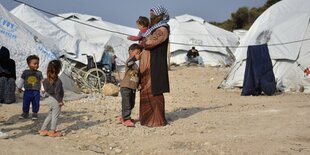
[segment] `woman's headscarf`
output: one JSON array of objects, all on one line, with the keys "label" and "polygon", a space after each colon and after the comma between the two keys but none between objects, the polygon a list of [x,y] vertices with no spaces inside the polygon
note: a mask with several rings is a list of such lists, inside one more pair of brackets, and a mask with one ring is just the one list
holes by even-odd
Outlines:
[{"label": "woman's headscarf", "polygon": [[163,16],[161,20],[157,23],[149,28],[149,29],[141,36],[146,37],[151,34],[152,31],[160,27],[164,26],[168,26],[168,22],[170,18],[168,12],[166,8],[160,5],[159,6],[155,6],[149,10],[154,12],[153,13],[157,16],[161,16],[161,15]]},{"label": "woman's headscarf", "polygon": [[2,46],[0,50],[0,73],[3,72],[7,74],[10,74],[10,77],[12,77],[16,79],[16,70],[15,61],[12,59],[10,59],[10,53],[8,49],[6,47]]},{"label": "woman's headscarf", "polygon": [[0,60],[0,65],[6,65],[6,64],[9,60],[10,59],[10,55],[9,51],[6,47],[2,46],[0,50],[0,58],[1,62]]}]

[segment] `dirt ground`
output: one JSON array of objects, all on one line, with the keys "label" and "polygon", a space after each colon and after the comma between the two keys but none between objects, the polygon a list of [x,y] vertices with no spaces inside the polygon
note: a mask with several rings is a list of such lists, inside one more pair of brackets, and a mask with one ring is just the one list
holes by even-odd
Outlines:
[{"label": "dirt ground", "polygon": [[[252,96],[246,97],[240,96],[240,90],[225,90],[216,88],[228,72],[228,68],[215,68],[209,67],[201,68],[192,66],[190,67],[173,67],[170,73],[171,93],[165,94],[166,106],[166,115],[169,125],[164,127],[150,128],[142,126],[136,121],[136,128],[125,127],[119,123],[117,118],[120,114],[120,97],[100,97],[93,95],[74,101],[66,101],[60,118],[58,128],[67,135],[58,138],[44,137],[37,134],[47,113],[47,104],[42,100],[38,121],[32,121],[31,119],[23,120],[17,119],[21,112],[21,103],[0,106],[0,128],[11,136],[7,139],[0,139],[0,155],[25,154],[67,154],[71,155],[88,154],[155,155],[179,155],[234,154],[238,155],[267,154],[310,154],[310,94],[294,93],[279,93],[273,96]],[[139,98],[138,92],[135,108],[132,117],[138,120]]]}]

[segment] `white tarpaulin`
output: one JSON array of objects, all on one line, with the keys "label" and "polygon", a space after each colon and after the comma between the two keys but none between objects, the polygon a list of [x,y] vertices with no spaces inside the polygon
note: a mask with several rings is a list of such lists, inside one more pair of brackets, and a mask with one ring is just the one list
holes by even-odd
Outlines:
[{"label": "white tarpaulin", "polygon": [[[101,17],[94,16],[76,13],[69,13],[65,14],[60,14],[59,16],[67,18],[65,19],[58,17],[54,17],[50,19],[60,27],[75,37],[84,39],[92,43],[98,43],[100,44],[105,43],[109,40],[111,35],[115,35],[119,37],[124,37],[124,38],[128,37],[124,34],[137,35],[138,33],[138,29],[131,28],[126,26],[116,24],[105,21],[102,20]],[[81,23],[73,22],[76,21],[81,22]],[[88,25],[86,25],[80,24],[84,23]],[[87,26],[90,25],[92,26]],[[95,27],[90,27],[93,26]]]},{"label": "white tarpaulin", "polygon": [[62,29],[53,22],[46,16],[38,11],[26,5],[22,4],[17,7],[10,12],[17,17],[29,26],[33,28],[43,36],[53,41],[58,47],[66,52],[66,56],[69,58],[86,64],[87,62],[86,56],[82,56],[81,54],[97,55],[100,59],[104,49],[104,45],[88,43],[87,41],[77,38],[68,33]]},{"label": "white tarpaulin", "polygon": [[[133,35],[137,35],[139,29],[136,29],[116,24],[104,21],[100,17],[82,14],[74,13],[68,13],[66,14],[60,14],[61,17],[65,17],[65,19],[58,17],[54,17],[50,19],[60,27],[73,36],[81,39],[86,40],[91,43],[97,44],[104,45],[103,51],[108,45],[112,47],[115,53],[119,60],[116,59],[118,65],[125,65],[120,62],[125,62],[128,56],[128,46],[134,42],[127,40],[127,34]],[[100,61],[101,59],[102,52],[96,54],[96,61]],[[73,22],[77,20],[79,22]],[[92,52],[91,50],[88,52]]]},{"label": "white tarpaulin", "polygon": [[[230,58],[231,55],[227,52],[226,46],[237,46],[238,42],[238,37],[234,34],[225,30],[212,25],[206,22],[202,18],[185,14],[186,15],[177,16],[174,18],[170,19],[169,23],[171,32],[170,39],[171,63],[179,64],[185,62],[186,52],[194,46],[198,49],[203,59],[205,64],[214,66],[221,65],[229,65],[233,62]],[[229,49],[232,51],[235,49]]]},{"label": "white tarpaulin", "polygon": [[244,38],[246,34],[248,31],[249,30],[237,29],[232,31],[234,32],[233,33],[237,35],[239,39],[239,41]]},{"label": "white tarpaulin", "polygon": [[9,12],[11,13],[15,16],[34,29],[42,35],[49,38],[54,41],[56,45],[67,52],[75,54],[75,52],[77,49],[76,43],[77,39],[73,38],[71,35],[64,31],[50,20],[50,19],[38,11],[33,9],[25,4],[21,4]]},{"label": "white tarpaulin", "polygon": [[46,74],[47,65],[50,60],[56,59],[60,56],[64,54],[55,46],[53,42],[44,37],[21,21],[9,12],[0,4],[0,46],[4,46],[8,48],[10,52],[11,59],[15,60],[16,66],[16,75],[20,78],[22,71],[28,68],[26,60],[27,56],[35,54],[40,58],[39,70]]},{"label": "white tarpaulin", "polygon": [[[273,68],[277,83],[277,88],[284,91],[295,90],[301,88],[305,88],[305,92],[310,91],[310,77],[305,76],[304,71],[305,68],[310,67],[310,29],[309,25],[310,13],[310,0],[282,0],[269,8],[257,19],[240,43],[240,46],[257,45],[267,43],[268,45],[269,51],[273,64]],[[247,48],[238,48],[235,53],[236,61],[231,70],[226,80],[222,82],[222,87],[240,87],[243,85],[243,81],[246,61]]]}]

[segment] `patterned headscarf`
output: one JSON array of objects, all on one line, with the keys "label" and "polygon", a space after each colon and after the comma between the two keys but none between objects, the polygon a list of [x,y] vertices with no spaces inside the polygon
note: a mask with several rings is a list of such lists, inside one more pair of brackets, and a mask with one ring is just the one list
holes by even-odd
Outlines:
[{"label": "patterned headscarf", "polygon": [[170,19],[167,9],[160,5],[159,6],[155,6],[149,10],[153,11],[156,16],[162,15],[163,13],[163,17],[161,21],[160,21],[156,24],[149,28],[142,36],[145,37],[149,36],[153,30],[157,29],[158,28],[163,26],[167,26],[168,24],[169,19]]}]

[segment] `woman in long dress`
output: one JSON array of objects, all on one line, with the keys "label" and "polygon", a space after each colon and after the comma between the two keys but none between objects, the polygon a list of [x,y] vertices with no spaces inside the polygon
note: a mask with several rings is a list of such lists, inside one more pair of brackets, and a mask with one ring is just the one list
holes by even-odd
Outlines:
[{"label": "woman in long dress", "polygon": [[167,123],[165,116],[165,102],[163,93],[170,92],[169,83],[168,71],[167,58],[167,52],[169,37],[169,26],[167,23],[169,20],[169,16],[167,10],[161,6],[157,6],[150,9],[150,17],[151,23],[150,27],[147,32],[143,35],[144,39],[142,40],[141,45],[145,48],[141,55],[140,68],[141,87],[140,94],[140,108],[139,117],[141,125],[150,127],[165,126]]}]

